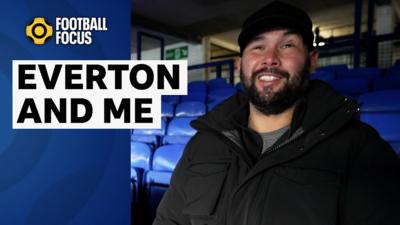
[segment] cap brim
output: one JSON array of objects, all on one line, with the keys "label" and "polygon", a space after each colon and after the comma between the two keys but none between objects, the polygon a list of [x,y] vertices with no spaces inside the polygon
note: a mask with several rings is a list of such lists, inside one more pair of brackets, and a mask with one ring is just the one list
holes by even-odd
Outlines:
[{"label": "cap brim", "polygon": [[311,30],[306,25],[287,17],[279,16],[265,17],[250,24],[243,28],[238,38],[238,43],[242,50],[243,50],[248,43],[259,34],[267,30],[277,28],[283,28],[292,29],[302,34],[303,38],[308,38],[307,30]]}]

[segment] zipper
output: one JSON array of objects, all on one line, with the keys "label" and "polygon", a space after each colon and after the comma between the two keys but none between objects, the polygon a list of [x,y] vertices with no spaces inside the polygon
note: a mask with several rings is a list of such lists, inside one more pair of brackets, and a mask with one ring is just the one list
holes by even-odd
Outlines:
[{"label": "zipper", "polygon": [[301,128],[299,128],[290,138],[277,145],[272,147],[271,149],[267,149],[265,153],[261,155],[262,156],[258,159],[260,160],[268,155],[269,155],[274,152],[278,149],[284,147],[284,146],[292,143],[301,137],[304,132],[305,131]]},{"label": "zipper", "polygon": [[[292,143],[301,137],[304,132],[302,129],[298,129],[290,138],[278,145],[273,147],[267,154],[263,154],[258,161],[262,160],[260,159],[283,147],[287,145]],[[242,182],[235,187],[232,191],[228,201],[229,203],[227,206],[227,211],[226,215],[225,222],[231,218],[232,218],[232,210],[231,210],[234,198],[240,189],[249,179],[245,179],[244,182]]]},{"label": "zipper", "polygon": [[232,133],[231,131],[223,131],[219,133],[225,140],[226,144],[231,147],[234,152],[240,157],[241,157],[248,167],[249,168],[251,168],[254,164],[248,156],[247,156],[245,148],[237,142],[231,137],[226,134],[229,133],[227,132]]}]

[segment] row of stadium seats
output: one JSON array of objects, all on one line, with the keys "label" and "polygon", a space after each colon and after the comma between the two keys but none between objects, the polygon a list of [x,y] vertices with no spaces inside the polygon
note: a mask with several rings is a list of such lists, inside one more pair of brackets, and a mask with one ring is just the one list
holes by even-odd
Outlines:
[{"label": "row of stadium seats", "polygon": [[[190,125],[191,121],[211,110],[213,106],[207,100],[195,101],[186,96],[167,96],[171,97],[178,97],[176,102],[163,102],[162,106],[163,116],[161,129],[140,129],[132,131],[131,140],[131,163],[132,199],[134,212],[144,212],[134,217],[145,221],[133,224],[151,224],[158,204],[169,184],[172,172],[182,154],[185,144],[197,132]],[[400,77],[400,73],[396,75],[389,75],[387,71],[378,75],[368,75],[376,73],[377,69],[366,69],[370,72],[361,71],[361,73],[367,74],[365,78],[346,78],[342,77],[349,71],[340,73],[334,72],[333,79],[327,79],[314,74],[314,76],[330,83],[342,94],[356,98],[360,105],[360,119],[377,129],[382,138],[388,142],[400,156],[400,88],[395,85],[390,88],[377,88],[379,79],[394,79],[394,85]],[[190,83],[189,93],[195,93],[200,89],[207,95],[218,90],[210,89],[207,85],[205,91],[202,86],[209,84],[203,81]],[[235,88],[225,82],[220,83],[221,90],[225,88],[236,91],[241,90],[240,83]],[[360,88],[360,79],[367,83],[366,87]],[[217,104],[230,96],[230,94],[213,103]],[[349,82],[353,79],[357,81],[353,83]],[[341,81],[346,84],[342,87]],[[380,90],[382,89],[394,89],[392,90]],[[350,69],[354,72],[358,70]]]},{"label": "row of stadium seats", "polygon": [[[135,214],[133,219],[136,223],[151,224],[151,222],[155,217],[156,209],[163,195],[169,186],[172,173],[177,163],[181,157],[184,149],[184,145],[180,144],[159,146],[153,153],[150,146],[139,142],[131,142],[131,176],[132,198],[132,210]],[[142,212],[140,214],[136,212]]]},{"label": "row of stadium seats", "polygon": [[315,73],[311,74],[310,79],[319,79],[325,81],[333,86],[336,90],[345,95],[351,97],[356,97],[360,95],[368,92],[380,90],[395,89],[400,89],[400,67],[392,67],[388,69],[383,71],[377,68],[360,68],[348,69],[346,65],[337,65],[333,66],[329,66],[318,69]]},{"label": "row of stadium seats", "polygon": [[[339,92],[350,97],[356,97],[360,95],[371,91],[393,89],[400,89],[400,66],[396,66],[383,70],[376,68],[360,68],[348,69],[346,65],[335,65],[320,68],[309,77],[312,79],[319,79],[328,82]],[[163,96],[162,99],[166,114],[171,106],[166,105],[176,105],[183,102],[202,102],[206,104],[208,111],[216,105],[236,92],[242,90],[242,86],[239,82],[236,86],[229,85],[224,78],[216,78],[207,82],[203,81],[193,81],[188,84],[188,94],[184,96]],[[167,115],[171,116],[171,112]]]},{"label": "row of stadium seats", "polygon": [[340,65],[333,65],[321,67],[317,68],[317,72],[321,72],[322,71],[332,73],[335,79],[348,78],[360,78],[369,77],[369,78],[381,76],[390,76],[394,75],[396,76],[400,76],[400,65],[395,65],[391,67],[384,69],[373,67],[348,68],[347,65],[343,64],[338,64]]},{"label": "row of stadium seats", "polygon": [[161,107],[162,115],[160,116],[168,118],[175,117],[197,117],[203,115],[207,112],[212,110],[216,105],[220,103],[221,102],[215,102],[207,104],[204,103],[199,101],[185,101],[187,102],[182,102],[175,105],[163,102],[162,103]]},{"label": "row of stadium seats", "polygon": [[386,90],[371,92],[363,95],[358,98],[358,101],[360,105],[360,120],[370,125],[376,129],[383,139],[389,142],[389,143],[399,156],[400,154],[400,89],[398,90]]},{"label": "row of stadium seats", "polygon": [[136,142],[140,142],[148,144],[152,146],[156,147],[160,145],[175,144],[186,144],[191,137],[195,134],[196,130],[191,127],[189,123],[198,117],[176,117],[169,122],[163,118],[161,121],[161,129],[136,129],[132,131],[131,137],[131,141]]},{"label": "row of stadium seats", "polygon": [[[190,122],[206,112],[204,104],[199,102],[188,102],[177,105],[183,107],[178,107],[170,121],[163,119],[161,129],[141,129],[133,130],[131,138],[132,141],[148,143],[154,146],[169,144],[186,144],[190,137],[195,134],[195,130],[190,126]],[[371,92],[361,95],[357,98],[359,103],[361,104],[361,119],[375,127],[382,127],[382,123],[386,127],[392,125],[387,119],[393,113],[396,115],[400,113],[400,89],[398,90],[386,90]],[[376,123],[376,120],[364,119],[372,117],[369,115],[372,114],[379,117],[380,123]],[[382,130],[377,128],[381,134],[386,131]],[[395,121],[400,121],[399,119],[391,118]],[[394,127],[390,130],[396,130]],[[400,130],[396,131],[400,134]]]},{"label": "row of stadium seats", "polygon": [[226,79],[222,78],[216,78],[207,82],[203,81],[193,81],[188,84],[188,94],[184,96],[174,96],[176,95],[164,96],[162,98],[162,102],[170,104],[175,105],[181,102],[201,102],[206,103],[209,105],[214,105],[224,100],[235,93],[237,90],[235,87],[227,83]]}]

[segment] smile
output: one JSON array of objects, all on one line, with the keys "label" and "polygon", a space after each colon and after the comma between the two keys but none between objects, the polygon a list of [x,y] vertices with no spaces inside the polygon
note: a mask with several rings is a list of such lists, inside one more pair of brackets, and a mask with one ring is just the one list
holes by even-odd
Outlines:
[{"label": "smile", "polygon": [[281,79],[280,77],[268,75],[261,75],[263,76],[259,76],[258,79],[262,81],[271,81]]}]

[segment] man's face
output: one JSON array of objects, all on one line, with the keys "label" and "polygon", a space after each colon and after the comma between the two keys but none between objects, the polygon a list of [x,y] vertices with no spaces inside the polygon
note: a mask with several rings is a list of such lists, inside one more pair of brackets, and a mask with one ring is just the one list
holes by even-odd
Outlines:
[{"label": "man's face", "polygon": [[241,79],[245,89],[248,93],[250,98],[250,102],[261,112],[267,115],[278,114],[284,111],[293,105],[296,100],[303,95],[308,83],[308,75],[311,69],[316,65],[317,55],[315,52],[309,53],[300,35],[296,34],[285,29],[276,29],[278,30],[267,31],[256,36],[246,47],[243,52],[240,71],[241,71]]}]

